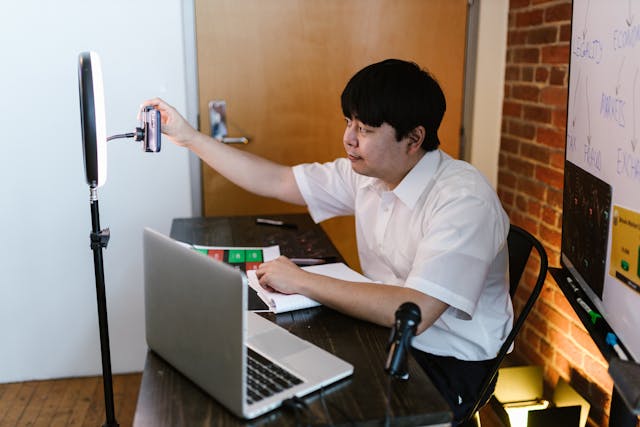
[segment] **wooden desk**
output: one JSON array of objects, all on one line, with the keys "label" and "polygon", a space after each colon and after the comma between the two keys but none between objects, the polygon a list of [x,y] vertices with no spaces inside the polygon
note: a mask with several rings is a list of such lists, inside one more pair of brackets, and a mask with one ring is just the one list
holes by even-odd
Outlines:
[{"label": "wooden desk", "polygon": [[[333,353],[354,365],[354,375],[324,390],[322,399],[319,392],[304,397],[312,415],[308,420],[303,412],[299,424],[293,413],[281,408],[250,421],[240,420],[151,351],[147,355],[133,426],[279,426],[318,425],[384,425],[388,413],[390,426],[450,426],[451,414],[446,403],[417,363],[410,357],[409,364],[410,379],[406,381],[391,380],[384,370],[389,329],[343,315],[325,306],[276,315],[265,314],[268,318],[297,335]],[[298,225],[297,230],[255,225],[255,217],[233,217],[178,219],[173,221],[171,235],[176,239],[204,245],[259,246],[281,243],[281,252],[288,256],[339,256],[338,252],[320,228],[306,215],[280,215],[276,217]],[[390,392],[390,402],[387,409],[387,397]]]}]

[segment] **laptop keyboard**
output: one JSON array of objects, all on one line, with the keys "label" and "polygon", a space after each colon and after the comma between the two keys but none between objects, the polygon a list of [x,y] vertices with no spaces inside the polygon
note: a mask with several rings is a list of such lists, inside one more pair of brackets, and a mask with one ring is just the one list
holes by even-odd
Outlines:
[{"label": "laptop keyboard", "polygon": [[303,382],[299,378],[265,358],[251,349],[247,348],[248,359],[247,368],[247,403],[253,403],[292,387]]}]

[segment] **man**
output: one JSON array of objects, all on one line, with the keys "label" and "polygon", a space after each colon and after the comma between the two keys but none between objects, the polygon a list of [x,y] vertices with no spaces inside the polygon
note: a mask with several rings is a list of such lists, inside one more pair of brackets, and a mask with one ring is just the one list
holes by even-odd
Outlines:
[{"label": "man", "polygon": [[355,215],[358,250],[363,273],[377,283],[353,283],[305,272],[284,257],[261,265],[256,272],[261,285],[280,292],[303,294],[343,313],[389,327],[393,325],[396,308],[409,300],[419,306],[422,316],[413,344],[413,353],[452,408],[457,422],[470,412],[489,365],[510,330],[513,316],[506,275],[508,258],[506,244],[509,222],[494,191],[478,171],[467,163],[453,159],[438,149],[437,131],[445,111],[445,98],[440,87],[431,75],[413,63],[392,59],[366,67],[354,75],[345,88],[341,98],[346,124],[343,141],[346,157],[324,164],[303,164],[292,167],[280,165],[225,145],[195,130],[170,106],[160,99],[146,101],[161,111],[163,131],[174,143],[187,147],[226,178],[249,191],[307,207],[316,223],[338,215]]}]

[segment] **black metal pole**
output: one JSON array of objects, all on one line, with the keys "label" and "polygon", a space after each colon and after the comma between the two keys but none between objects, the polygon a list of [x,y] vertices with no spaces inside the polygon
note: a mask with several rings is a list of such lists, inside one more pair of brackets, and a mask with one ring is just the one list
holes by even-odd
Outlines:
[{"label": "black metal pole", "polygon": [[102,365],[104,395],[105,403],[106,422],[102,427],[117,427],[119,426],[115,418],[110,350],[106,298],[104,273],[102,248],[107,246],[109,235],[109,230],[100,230],[99,212],[97,194],[96,188],[92,186],[90,200],[92,224],[92,232],[90,236],[92,250],[93,250],[99,327],[100,334]]}]

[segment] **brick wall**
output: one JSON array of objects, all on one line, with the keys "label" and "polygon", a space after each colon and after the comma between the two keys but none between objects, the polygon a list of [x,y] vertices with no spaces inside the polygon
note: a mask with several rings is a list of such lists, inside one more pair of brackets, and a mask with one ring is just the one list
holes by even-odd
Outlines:
[{"label": "brick wall", "polygon": [[[570,0],[511,0],[510,4],[504,103],[499,168],[498,192],[512,222],[525,228],[540,239],[546,248],[551,266],[560,266],[559,255],[561,241],[563,172],[568,78],[568,65],[570,50],[572,5]],[[543,366],[546,385],[553,388],[560,377],[570,382],[575,389],[592,403],[589,425],[606,427],[613,384],[607,372],[607,364],[550,275],[539,299],[516,343],[516,356],[532,364]],[[533,285],[534,278],[531,270],[525,278],[528,287]],[[523,304],[516,297],[515,306]]]}]

